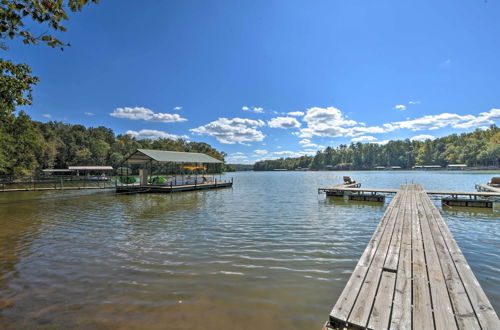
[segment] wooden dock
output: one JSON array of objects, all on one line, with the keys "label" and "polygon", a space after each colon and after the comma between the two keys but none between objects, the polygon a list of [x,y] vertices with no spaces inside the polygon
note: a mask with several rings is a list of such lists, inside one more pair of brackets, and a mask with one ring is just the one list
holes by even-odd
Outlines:
[{"label": "wooden dock", "polygon": [[219,182],[215,181],[215,182],[202,183],[198,184],[174,185],[154,185],[150,184],[146,185],[119,185],[115,188],[117,193],[129,193],[133,194],[140,193],[173,193],[187,191],[201,190],[212,189],[225,188],[232,187],[233,183],[232,181],[227,181]]},{"label": "wooden dock", "polygon": [[500,329],[499,319],[443,219],[421,185],[408,184],[401,187],[388,207],[373,236],[360,259],[343,291],[333,308],[325,328],[414,329]]},{"label": "wooden dock", "polygon": [[[344,192],[353,194],[356,193],[366,193],[375,194],[379,193],[384,194],[397,194],[399,191],[399,189],[373,188],[350,187],[340,184],[332,186],[319,188],[317,192]],[[500,188],[499,190],[479,191],[459,191],[437,190],[426,190],[425,192],[430,195],[435,195],[452,196],[456,197],[460,196],[477,197],[500,197]]]},{"label": "wooden dock", "polygon": [[494,187],[490,185],[486,184],[476,184],[475,188],[476,186],[477,191],[482,192],[495,192],[500,193],[500,187]]}]

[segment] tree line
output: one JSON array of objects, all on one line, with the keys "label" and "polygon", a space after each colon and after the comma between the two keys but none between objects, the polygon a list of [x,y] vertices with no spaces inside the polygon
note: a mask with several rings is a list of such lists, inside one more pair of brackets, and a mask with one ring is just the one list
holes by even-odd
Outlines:
[{"label": "tree line", "polygon": [[500,162],[500,130],[497,126],[493,125],[485,130],[477,130],[471,133],[455,134],[432,140],[421,141],[403,140],[393,140],[383,145],[372,143],[353,143],[349,145],[341,145],[337,147],[328,147],[322,151],[318,151],[315,156],[305,156],[294,158],[283,158],[256,162],[252,168],[256,171],[262,171],[280,169],[294,170],[300,168],[308,168],[312,170],[330,169],[335,170],[367,170],[372,169],[376,166],[399,166],[407,169],[417,165],[435,165],[446,166],[450,164],[465,164],[469,166],[485,167],[490,166],[499,168]]},{"label": "tree line", "polygon": [[176,140],[166,139],[153,140],[149,139],[143,139],[139,140],[129,135],[116,135],[111,129],[101,126],[95,128],[57,122],[50,122],[44,123],[32,120],[27,114],[21,111],[16,115],[12,113],[0,115],[0,175],[22,176],[31,175],[37,170],[47,168],[65,168],[72,165],[110,165],[117,168],[125,158],[139,148],[161,150],[205,153],[223,162],[226,154],[203,142],[191,142],[181,139]]}]

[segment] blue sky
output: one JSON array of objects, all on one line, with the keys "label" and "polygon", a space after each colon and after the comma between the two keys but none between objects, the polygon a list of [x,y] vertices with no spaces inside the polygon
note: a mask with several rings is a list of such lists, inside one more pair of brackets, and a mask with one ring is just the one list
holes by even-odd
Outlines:
[{"label": "blue sky", "polygon": [[[193,141],[204,141],[229,154],[228,162],[251,163],[258,159],[314,153],[325,146],[359,141],[381,143],[389,139],[411,138],[422,139],[469,131],[500,121],[500,2],[492,0],[432,1],[254,1],[148,1],[108,0],[85,8],[82,13],[73,14],[60,38],[73,44],[63,52],[44,46],[24,46],[18,41],[9,43],[8,57],[16,62],[28,62],[41,81],[34,89],[34,105],[24,108],[34,119],[44,121],[55,120],[90,126],[105,125],[119,134],[130,134],[140,137],[184,137]],[[33,32],[47,30],[32,25]]]}]

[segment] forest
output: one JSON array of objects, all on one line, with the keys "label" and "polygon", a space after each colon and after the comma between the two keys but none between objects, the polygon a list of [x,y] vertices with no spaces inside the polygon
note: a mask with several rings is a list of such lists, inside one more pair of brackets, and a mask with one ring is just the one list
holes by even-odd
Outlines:
[{"label": "forest", "polygon": [[50,122],[44,123],[32,120],[27,114],[21,111],[16,115],[12,113],[6,113],[0,114],[0,175],[9,175],[18,177],[36,174],[36,170],[48,168],[66,168],[71,165],[110,165],[117,168],[125,157],[133,152],[138,148],[204,153],[223,161],[226,154],[213,148],[209,144],[182,140],[159,139],[155,140],[145,139],[139,140],[129,135],[116,135],[111,129],[101,126],[95,128],[57,122]]},{"label": "forest", "polygon": [[278,169],[293,170],[299,168],[308,168],[312,170],[322,170],[326,169],[339,170],[369,170],[377,166],[399,166],[404,169],[409,169],[416,165],[435,165],[446,166],[450,164],[464,164],[474,167],[489,167],[498,168],[500,164],[500,130],[497,126],[493,125],[485,130],[478,129],[472,133],[454,134],[444,137],[426,141],[394,140],[382,145],[374,143],[355,143],[348,145],[341,145],[337,147],[328,147],[322,151],[318,151],[315,156],[304,156],[296,158],[283,158],[272,160],[264,160],[255,163],[253,169],[257,171],[264,171]]}]

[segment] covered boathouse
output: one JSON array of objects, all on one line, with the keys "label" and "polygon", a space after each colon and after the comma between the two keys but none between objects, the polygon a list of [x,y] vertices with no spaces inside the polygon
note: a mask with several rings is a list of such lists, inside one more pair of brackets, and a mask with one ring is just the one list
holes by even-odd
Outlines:
[{"label": "covered boathouse", "polygon": [[[138,149],[124,160],[121,165],[117,170],[118,175],[116,185],[116,191],[122,193],[169,193],[185,191],[231,187],[233,182],[231,181],[222,180],[222,161],[214,158],[206,154],[200,153],[169,151]],[[220,177],[217,179],[216,174]]]}]

